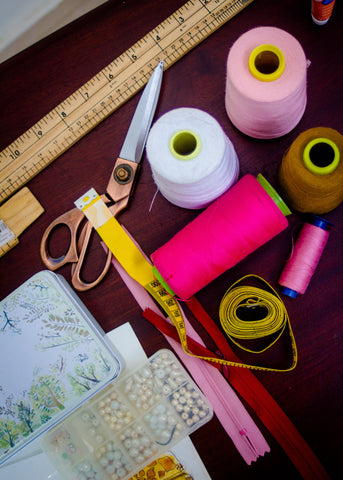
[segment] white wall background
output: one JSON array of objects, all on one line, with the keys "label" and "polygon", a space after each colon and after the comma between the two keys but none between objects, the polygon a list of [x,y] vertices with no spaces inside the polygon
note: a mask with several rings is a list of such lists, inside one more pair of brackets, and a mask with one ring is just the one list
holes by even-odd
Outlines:
[{"label": "white wall background", "polygon": [[0,0],[0,63],[7,59],[70,22],[105,2],[105,0]]}]

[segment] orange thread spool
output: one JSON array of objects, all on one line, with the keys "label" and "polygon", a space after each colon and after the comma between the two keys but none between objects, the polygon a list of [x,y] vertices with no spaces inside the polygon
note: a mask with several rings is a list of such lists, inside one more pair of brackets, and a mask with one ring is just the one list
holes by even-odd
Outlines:
[{"label": "orange thread spool", "polygon": [[279,171],[279,181],[281,194],[290,207],[300,212],[318,214],[326,213],[337,207],[343,200],[343,136],[333,128],[317,127],[307,130],[299,135],[283,156]]}]

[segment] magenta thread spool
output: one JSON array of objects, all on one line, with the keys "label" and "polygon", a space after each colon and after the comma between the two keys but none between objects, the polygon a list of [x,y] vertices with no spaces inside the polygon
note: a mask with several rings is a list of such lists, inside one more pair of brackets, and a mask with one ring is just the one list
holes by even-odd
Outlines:
[{"label": "magenta thread spool", "polygon": [[323,252],[329,237],[328,229],[331,223],[317,216],[312,216],[311,223],[304,224],[296,241],[290,257],[286,263],[279,279],[279,283],[282,287],[282,293],[292,298],[296,298],[298,293],[303,294],[305,293]]},{"label": "magenta thread spool", "polygon": [[232,187],[214,202],[196,218],[181,230],[164,245],[154,252],[151,257],[154,265],[154,272],[156,277],[171,295],[175,295],[181,299],[187,299],[212,281],[286,228],[288,224],[286,216],[291,213],[286,205],[262,175],[258,175],[257,179],[251,175],[245,175]]}]

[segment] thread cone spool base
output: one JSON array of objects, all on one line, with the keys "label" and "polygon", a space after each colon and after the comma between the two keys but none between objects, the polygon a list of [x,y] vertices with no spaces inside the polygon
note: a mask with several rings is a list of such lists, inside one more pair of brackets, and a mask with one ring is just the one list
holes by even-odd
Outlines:
[{"label": "thread cone spool base", "polygon": [[260,174],[257,175],[257,180],[264,189],[272,199],[285,216],[287,216],[291,214],[292,213],[284,201],[281,197],[266,179]]},{"label": "thread cone spool base", "polygon": [[303,49],[299,43],[293,36],[282,30],[274,27],[258,27],[243,34],[233,45],[229,52],[227,62],[227,76],[225,98],[226,111],[233,124],[242,132],[252,137],[264,139],[277,138],[284,135],[290,131],[297,125],[304,113],[307,101],[306,89],[307,62]]},{"label": "thread cone spool base", "polygon": [[307,130],[299,135],[283,156],[279,171],[279,177],[280,191],[291,208],[303,213],[311,213],[320,215],[329,212],[338,206],[343,200],[343,136],[333,128],[317,127]]},{"label": "thread cone spool base", "polygon": [[184,208],[197,209],[204,208],[221,195],[237,181],[239,170],[239,162],[233,144],[225,134],[219,123],[209,114],[198,109],[190,108],[178,108],[168,112],[158,119],[153,126],[148,136],[146,150],[155,183],[162,194],[168,201],[177,206]]}]

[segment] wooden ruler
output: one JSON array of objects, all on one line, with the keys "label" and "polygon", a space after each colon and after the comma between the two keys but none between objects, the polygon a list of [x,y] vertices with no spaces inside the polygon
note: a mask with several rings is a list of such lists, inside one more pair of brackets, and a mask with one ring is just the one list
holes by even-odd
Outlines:
[{"label": "wooden ruler", "polygon": [[[18,238],[25,229],[32,223],[45,211],[38,201],[27,187],[24,187],[0,207],[0,258],[12,248],[20,242]],[[13,238],[8,238],[9,232],[13,234]]]},{"label": "wooden ruler", "polygon": [[173,64],[254,0],[193,0],[188,2],[107,66],[39,121],[0,153],[0,203],[41,171],[136,93],[145,85],[157,63],[163,59],[166,69]]}]

